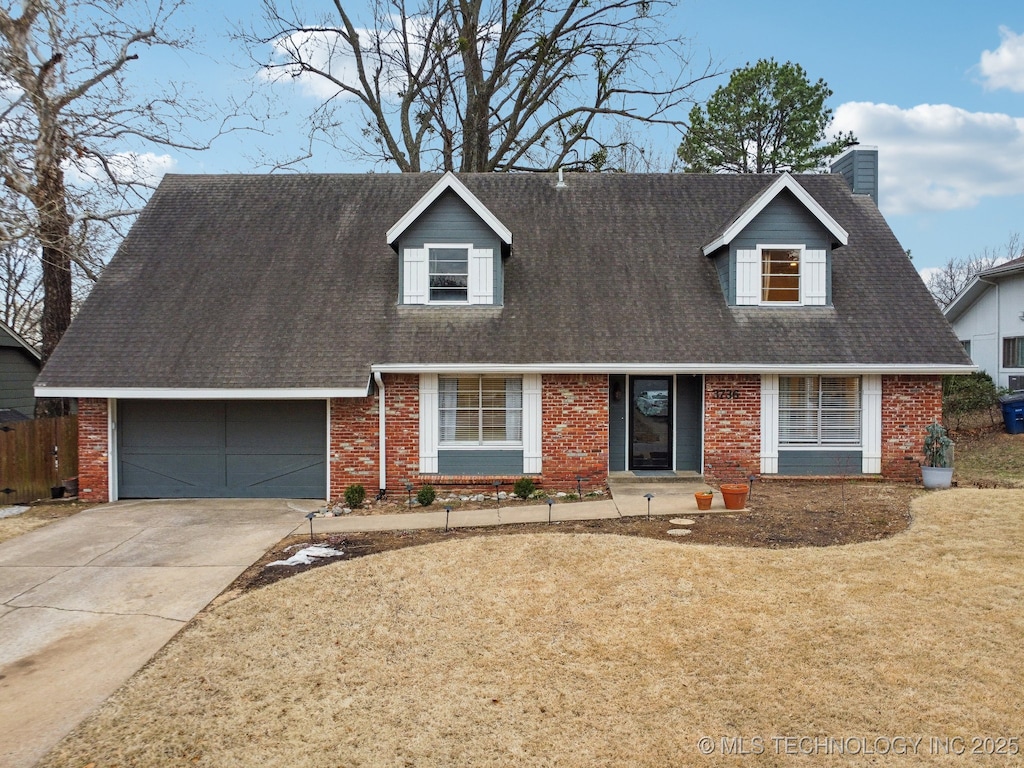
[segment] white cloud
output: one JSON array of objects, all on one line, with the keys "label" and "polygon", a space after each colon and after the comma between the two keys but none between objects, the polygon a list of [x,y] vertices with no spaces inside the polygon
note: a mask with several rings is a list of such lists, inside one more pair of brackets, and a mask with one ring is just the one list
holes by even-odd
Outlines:
[{"label": "white cloud", "polygon": [[926,211],[972,208],[986,197],[1024,194],[1024,119],[997,113],[974,113],[949,105],[920,105],[907,109],[885,104],[849,102],[836,109],[829,133],[853,131],[862,144],[879,146],[880,207],[888,214],[905,214]]},{"label": "white cloud", "polygon": [[[164,174],[173,171],[177,164],[176,160],[168,154],[126,152],[113,155],[106,160],[110,170],[119,181],[125,183],[138,183],[153,187],[157,185]],[[66,172],[71,182],[82,185],[86,185],[107,179],[107,172],[95,158],[88,156],[77,160],[66,168]]]},{"label": "white cloud", "polygon": [[1004,88],[1017,92],[1024,92],[1024,34],[1017,34],[1006,26],[1000,26],[1001,45],[994,51],[984,50],[977,67],[985,80],[984,87],[988,90]]}]

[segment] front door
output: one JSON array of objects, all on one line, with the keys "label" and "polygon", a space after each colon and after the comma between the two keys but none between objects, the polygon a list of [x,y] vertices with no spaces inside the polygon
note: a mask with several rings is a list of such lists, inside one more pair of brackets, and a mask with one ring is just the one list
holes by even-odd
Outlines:
[{"label": "front door", "polygon": [[673,414],[672,391],[672,378],[668,376],[650,376],[630,378],[630,470],[672,470],[672,420]]}]

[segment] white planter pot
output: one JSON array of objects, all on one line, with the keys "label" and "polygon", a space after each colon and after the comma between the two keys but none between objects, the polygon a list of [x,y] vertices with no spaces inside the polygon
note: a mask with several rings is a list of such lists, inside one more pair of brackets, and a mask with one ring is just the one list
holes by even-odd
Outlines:
[{"label": "white planter pot", "polygon": [[923,486],[927,489],[942,489],[951,487],[953,468],[921,466]]}]

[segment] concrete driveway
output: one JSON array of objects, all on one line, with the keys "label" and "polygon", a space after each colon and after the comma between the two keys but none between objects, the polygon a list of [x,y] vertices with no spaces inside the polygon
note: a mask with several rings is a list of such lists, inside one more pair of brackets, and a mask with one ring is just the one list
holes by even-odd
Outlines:
[{"label": "concrete driveway", "polygon": [[121,502],[100,506],[0,544],[0,724],[0,764],[9,768],[29,768],[154,655],[181,628],[274,543],[305,524],[304,514],[317,506],[315,501],[259,500],[154,500]]}]

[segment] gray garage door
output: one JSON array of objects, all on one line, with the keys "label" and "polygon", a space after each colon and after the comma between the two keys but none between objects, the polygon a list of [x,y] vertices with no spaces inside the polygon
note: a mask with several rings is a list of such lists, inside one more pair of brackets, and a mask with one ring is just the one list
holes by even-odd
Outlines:
[{"label": "gray garage door", "polygon": [[326,404],[322,401],[149,401],[123,400],[118,402],[118,445],[119,497],[124,498],[326,498]]}]

